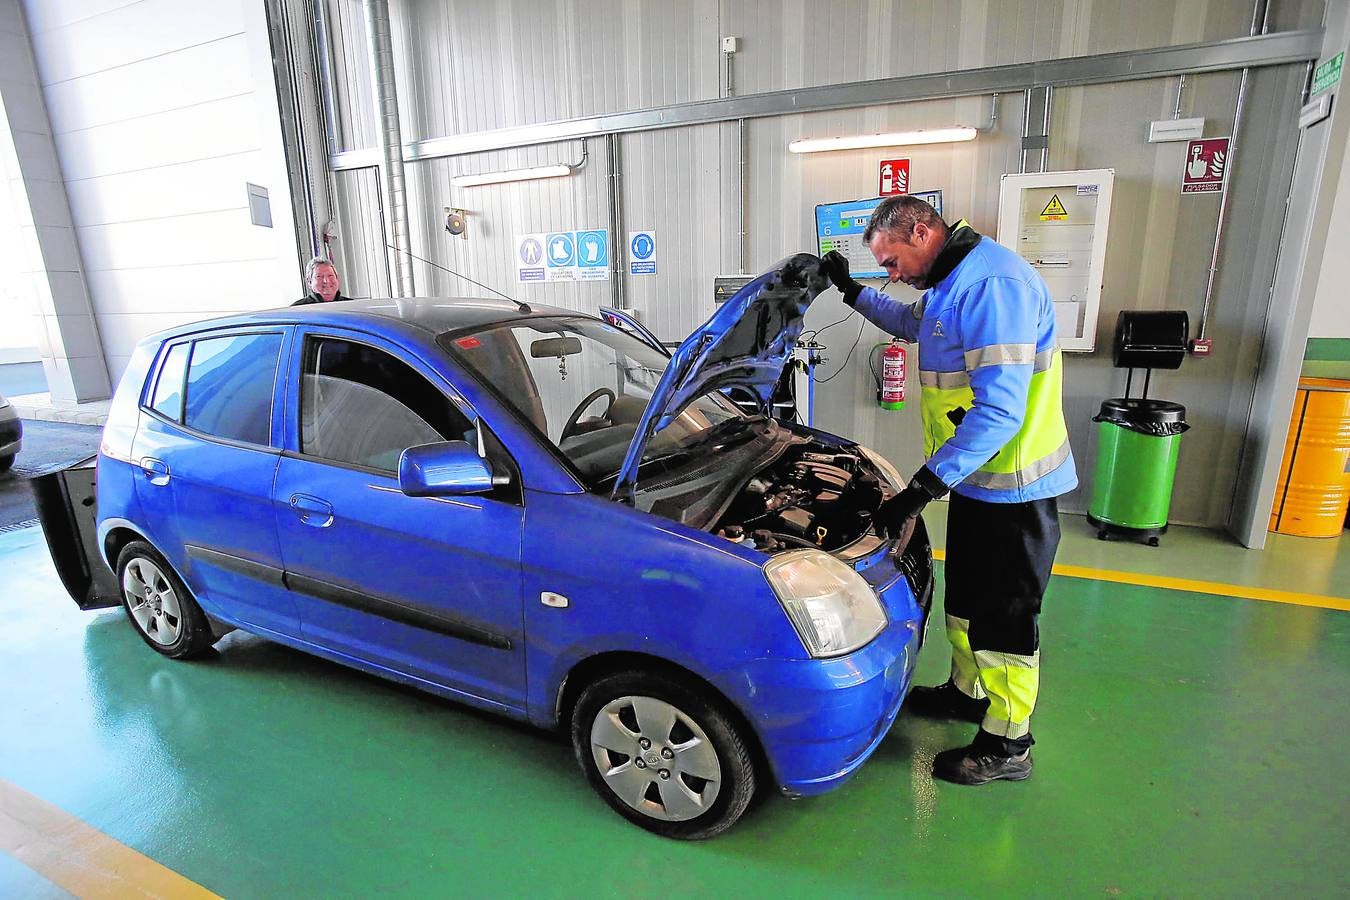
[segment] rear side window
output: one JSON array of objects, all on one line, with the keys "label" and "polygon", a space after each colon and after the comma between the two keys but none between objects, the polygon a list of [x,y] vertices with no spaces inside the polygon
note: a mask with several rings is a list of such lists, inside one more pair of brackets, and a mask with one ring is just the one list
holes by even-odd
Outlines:
[{"label": "rear side window", "polygon": [[160,369],[150,405],[151,409],[176,422],[182,418],[182,391],[189,348],[189,344],[183,343],[173,346],[168,352]]},{"label": "rear side window", "polygon": [[241,335],[200,340],[193,344],[187,377],[184,425],[214,436],[265,446],[269,443],[274,384],[283,335],[272,333]]},{"label": "rear side window", "polygon": [[341,339],[311,338],[306,341],[301,385],[300,450],[306,455],[394,473],[403,450],[410,447],[450,440],[474,440],[474,427],[465,415],[432,383],[407,364],[382,350]]}]

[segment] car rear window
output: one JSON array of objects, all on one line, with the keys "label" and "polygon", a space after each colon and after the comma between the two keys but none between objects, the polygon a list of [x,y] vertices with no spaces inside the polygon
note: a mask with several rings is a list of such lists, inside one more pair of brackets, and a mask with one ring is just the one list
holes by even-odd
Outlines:
[{"label": "car rear window", "polygon": [[282,335],[278,333],[260,333],[197,340],[193,345],[188,370],[184,422],[186,426],[208,434],[246,443],[265,445],[269,443],[274,382],[282,343]]},{"label": "car rear window", "polygon": [[182,392],[189,347],[189,343],[181,343],[170,348],[160,369],[150,405],[151,409],[176,422],[182,418]]}]

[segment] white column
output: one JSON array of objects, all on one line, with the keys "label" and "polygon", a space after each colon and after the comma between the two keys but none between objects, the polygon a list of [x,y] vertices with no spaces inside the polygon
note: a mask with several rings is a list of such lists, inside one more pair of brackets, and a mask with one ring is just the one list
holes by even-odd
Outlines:
[{"label": "white column", "polygon": [[110,395],[110,382],[74,229],[69,204],[35,62],[26,19],[19,0],[0,0],[0,101],[7,134],[0,138],[0,178],[4,178],[10,209],[0,210],[0,214],[11,214],[20,234],[18,252],[13,256],[19,271],[12,276],[27,280],[27,289],[37,321],[39,349],[53,402],[78,402],[105,399]]}]

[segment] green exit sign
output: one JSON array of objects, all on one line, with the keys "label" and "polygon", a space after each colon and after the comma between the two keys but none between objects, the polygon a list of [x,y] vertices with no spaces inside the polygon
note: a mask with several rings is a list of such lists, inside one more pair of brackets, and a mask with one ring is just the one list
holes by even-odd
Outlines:
[{"label": "green exit sign", "polygon": [[1311,93],[1317,94],[1335,85],[1340,79],[1344,54],[1344,50],[1316,68],[1314,74]]}]

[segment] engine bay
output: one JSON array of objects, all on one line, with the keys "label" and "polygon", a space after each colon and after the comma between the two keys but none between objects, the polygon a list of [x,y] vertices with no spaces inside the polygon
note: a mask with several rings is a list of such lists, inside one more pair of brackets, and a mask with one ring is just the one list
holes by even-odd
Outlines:
[{"label": "engine bay", "polygon": [[881,483],[857,450],[831,450],[798,445],[789,449],[780,460],[749,479],[711,530],[729,540],[749,543],[768,553],[795,547],[816,547],[832,553],[855,542],[869,531],[872,517],[883,498]]},{"label": "engine bay", "polygon": [[804,546],[837,553],[870,534],[872,517],[886,495],[880,475],[858,446],[834,441],[815,433],[774,422],[754,439],[725,452],[712,452],[694,464],[639,483],[638,507],[770,554]]}]

